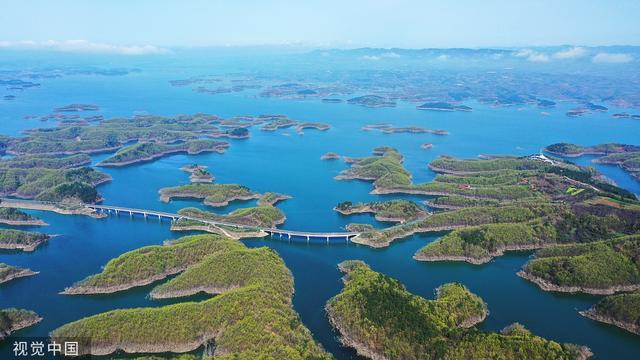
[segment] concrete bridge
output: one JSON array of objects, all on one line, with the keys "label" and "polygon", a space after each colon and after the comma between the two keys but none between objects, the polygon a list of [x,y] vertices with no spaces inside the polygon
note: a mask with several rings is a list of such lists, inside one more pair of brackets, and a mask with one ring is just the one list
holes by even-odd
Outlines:
[{"label": "concrete bridge", "polygon": [[222,222],[201,218],[152,210],[114,206],[100,205],[86,205],[87,208],[100,213],[113,214],[118,215],[123,214],[131,216],[140,215],[145,218],[152,217],[157,218],[161,221],[163,219],[167,219],[172,221],[176,221],[182,219],[187,219],[201,222],[209,224],[229,227],[244,230],[248,230],[263,231],[272,237],[277,236],[281,238],[284,237],[288,239],[297,238],[302,238],[308,241],[312,239],[320,239],[328,241],[331,239],[341,239],[349,241],[353,237],[360,234],[356,232],[308,232],[287,230],[275,228],[263,228]]},{"label": "concrete bridge", "polygon": [[215,221],[208,219],[181,215],[179,214],[147,209],[142,209],[108,205],[87,204],[74,206],[71,212],[59,211],[64,210],[70,206],[51,202],[45,202],[29,200],[0,198],[0,206],[59,212],[65,214],[83,214],[77,210],[85,208],[84,215],[87,215],[88,210],[92,212],[109,215],[116,215],[141,216],[145,218],[156,218],[160,221],[164,220],[177,221],[181,219],[188,219],[216,226],[223,226],[240,230],[248,231],[261,231],[272,237],[291,239],[299,238],[306,239],[307,242],[313,239],[320,239],[328,242],[332,239],[339,239],[348,241],[361,233],[355,232],[311,232],[297,231],[274,228],[265,228]]}]

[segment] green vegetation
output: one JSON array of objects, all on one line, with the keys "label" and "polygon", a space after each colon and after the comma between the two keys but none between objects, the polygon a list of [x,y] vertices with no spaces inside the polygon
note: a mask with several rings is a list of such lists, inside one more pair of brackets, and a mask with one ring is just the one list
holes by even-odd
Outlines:
[{"label": "green vegetation", "polygon": [[579,156],[588,154],[595,155],[603,155],[592,162],[607,164],[616,164],[636,178],[640,178],[640,146],[614,143],[602,144],[591,146],[582,146],[574,144],[562,143],[558,143],[546,147],[546,151],[563,156]]},{"label": "green vegetation", "polygon": [[547,206],[535,207],[537,206],[507,205],[509,206],[492,207],[494,206],[483,207],[467,208],[451,211],[432,214],[423,219],[394,226],[380,230],[365,232],[353,239],[353,241],[376,247],[387,246],[393,240],[409,236],[416,233],[450,230],[465,227],[496,223],[508,223],[523,222],[535,219],[539,216],[539,213],[545,210]]},{"label": "green vegetation", "polygon": [[[269,205],[265,205],[255,207],[241,208],[233,211],[227,214],[221,215],[205,211],[195,208],[186,208],[179,210],[178,214],[199,220],[203,220],[249,227],[254,228],[271,228],[285,221],[285,216],[283,212],[277,208]],[[175,223],[178,225],[184,225],[182,218]],[[188,221],[193,219],[184,219]]]},{"label": "green vegetation", "polygon": [[428,213],[417,204],[411,201],[405,200],[391,200],[391,201],[360,203],[354,204],[348,201],[340,203],[334,209],[342,214],[347,215],[358,213],[371,213],[375,214],[375,218],[380,221],[390,221],[403,223],[425,217]]},{"label": "green vegetation", "polygon": [[462,196],[456,195],[448,195],[446,196],[439,196],[427,202],[427,206],[428,205],[435,208],[452,209],[456,209],[469,207],[488,206],[493,205],[493,206],[501,204],[498,200],[490,199],[482,199],[470,198]]},{"label": "green vegetation", "polygon": [[20,156],[0,161],[0,167],[4,168],[23,169],[41,168],[50,169],[58,169],[75,168],[90,164],[91,158],[86,154],[71,155],[73,156],[60,157],[48,155],[30,155]]},{"label": "green vegetation", "polygon": [[12,249],[26,251],[32,251],[34,250],[43,243],[47,241],[50,237],[49,235],[41,233],[7,229],[0,229],[0,249]]},{"label": "green vegetation", "polygon": [[185,142],[176,144],[148,143],[139,143],[122,148],[112,156],[98,163],[98,166],[122,166],[156,159],[166,155],[178,153],[197,154],[203,152],[222,152],[230,145],[226,142],[211,140],[190,140]]},{"label": "green vegetation", "polygon": [[568,143],[558,143],[547,146],[545,149],[546,151],[563,156],[578,156],[587,154],[598,155],[602,155],[637,152],[640,152],[640,146],[615,143],[602,144],[591,146],[584,146]]},{"label": "green vegetation", "polygon": [[202,236],[200,241],[225,243],[215,252],[211,253],[190,265],[186,271],[152,291],[152,297],[178,297],[203,292],[221,295],[199,302],[182,302],[158,307],[115,310],[85,318],[65,325],[51,332],[54,339],[68,337],[92,339],[91,350],[93,354],[106,355],[121,349],[129,353],[189,352],[203,345],[215,343],[214,357],[224,359],[326,359],[330,358],[314,340],[291,306],[293,290],[293,279],[281,258],[272,250],[266,248],[248,249],[242,243],[213,236]]},{"label": "green vegetation", "polygon": [[4,263],[0,263],[0,284],[7,282],[16,278],[34,275],[38,274],[26,268],[21,268],[9,265]]},{"label": "green vegetation", "polygon": [[14,208],[10,208],[0,207],[0,223],[3,223],[11,225],[47,225],[43,221],[28,214],[18,209]]},{"label": "green vegetation", "polygon": [[327,303],[326,309],[332,324],[341,333],[343,344],[356,348],[358,352],[372,358],[407,359],[547,359],[576,359],[585,358],[590,354],[588,349],[570,345],[564,345],[535,336],[515,324],[501,334],[483,332],[471,327],[485,318],[487,311],[482,299],[459,284],[447,284],[440,287],[435,300],[428,300],[410,293],[396,280],[372,270],[365,264],[359,261],[351,261],[341,264],[341,269],[346,272],[344,290]]},{"label": "green vegetation", "polygon": [[54,128],[48,128],[36,129],[28,131],[25,137],[12,139],[8,143],[7,152],[14,154],[63,154],[94,153],[115,150],[132,142],[147,142],[170,143],[197,139],[206,134],[214,135],[222,132],[214,125],[221,120],[214,116],[203,114],[183,115],[170,118],[151,116],[140,116],[132,119],[120,118],[101,121],[91,126],[60,125]]},{"label": "green vegetation", "polygon": [[540,250],[536,254],[536,258],[528,262],[524,267],[520,275],[536,283],[545,290],[572,292],[582,292],[598,294],[611,294],[616,292],[632,290],[640,288],[640,235],[630,235],[609,240],[583,244],[558,246]]},{"label": "green vegetation", "polygon": [[37,323],[42,320],[35,312],[21,309],[11,308],[6,309],[0,309],[0,340],[1,340],[8,336],[13,332],[30,326]]},{"label": "green vegetation", "polygon": [[271,192],[267,192],[261,195],[257,203],[260,206],[265,205],[269,205],[274,206],[277,202],[289,199],[291,198],[290,196],[283,194]]},{"label": "green vegetation", "polygon": [[379,156],[375,156],[363,158],[351,159],[347,160],[352,164],[352,167],[342,172],[335,178],[340,180],[345,179],[357,179],[370,181],[374,181],[374,188],[379,191],[383,189],[392,188],[396,186],[411,186],[411,174],[406,170],[402,164],[403,157],[395,149],[383,147],[376,149],[375,153],[382,154]]},{"label": "green vegetation", "polygon": [[29,168],[30,169],[18,168],[0,169],[0,196],[14,196],[24,198],[60,202],[72,202],[76,201],[95,202],[100,198],[94,187],[111,179],[109,175],[87,167],[64,169]]},{"label": "green vegetation", "polygon": [[640,291],[635,292],[606,296],[590,309],[586,311],[581,312],[581,314],[591,319],[615,325],[636,334],[640,335]]},{"label": "green vegetation", "polygon": [[[430,164],[433,170],[449,173],[438,175],[433,182],[424,184],[398,183],[376,188],[376,192],[402,192],[437,196],[426,204],[451,211],[434,214],[422,220],[415,220],[385,229],[365,231],[353,241],[377,247],[388,245],[393,240],[421,232],[450,230],[472,226],[486,225],[481,229],[474,229],[474,236],[458,236],[471,233],[458,232],[419,251],[415,258],[423,260],[464,260],[476,263],[486,262],[492,257],[508,250],[535,249],[556,243],[587,242],[611,238],[620,234],[633,234],[640,230],[640,214],[637,210],[640,205],[633,194],[600,180],[594,170],[555,160],[532,156],[519,158],[511,157],[498,157],[475,160],[461,160],[450,158],[439,158]],[[380,148],[375,152],[383,155],[366,158],[368,164],[391,162],[402,170],[401,157],[394,149]],[[490,224],[518,223],[520,238],[510,236],[504,231],[508,226],[490,226]],[[390,167],[381,166],[375,182],[392,177],[400,171],[387,171]],[[363,168],[357,164],[364,160],[354,159],[354,166],[342,174],[352,174]],[[593,201],[603,197],[617,201],[615,204]],[[353,204],[341,204],[343,212],[350,212]],[[506,212],[513,208],[516,214],[524,215],[512,217]],[[358,210],[365,211],[361,205]]]},{"label": "green vegetation", "polygon": [[148,284],[184,270],[189,266],[198,262],[208,255],[235,246],[240,246],[236,241],[218,241],[218,237],[211,235],[197,235],[182,238],[176,241],[163,245],[146,246],[123,254],[107,263],[101,272],[76,283],[72,287],[65,289],[64,293],[69,294],[110,293]]},{"label": "green vegetation", "polygon": [[194,184],[183,185],[174,187],[164,188],[160,189],[160,197],[161,201],[167,202],[174,198],[188,198],[203,199],[205,204],[211,206],[227,206],[231,201],[238,200],[247,200],[259,198],[260,194],[254,192],[245,186],[234,184],[218,184],[196,183]]},{"label": "green vegetation", "polygon": [[429,166],[435,171],[446,173],[469,173],[506,170],[539,170],[550,166],[547,163],[533,159],[510,157],[501,157],[501,158],[469,160],[462,160],[450,158],[440,158],[431,162]]},{"label": "green vegetation", "polygon": [[471,227],[455,230],[419,250],[414,258],[418,260],[428,261],[439,260],[462,260],[476,264],[487,263],[492,257],[502,255],[503,251],[536,249],[542,247],[547,243],[555,240],[555,227],[537,220],[533,223],[518,223],[490,224]]}]

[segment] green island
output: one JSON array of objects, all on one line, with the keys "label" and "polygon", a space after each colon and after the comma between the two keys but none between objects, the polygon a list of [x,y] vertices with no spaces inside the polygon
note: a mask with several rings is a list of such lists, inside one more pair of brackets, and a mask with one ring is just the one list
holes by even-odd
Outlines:
[{"label": "green island", "polygon": [[237,225],[255,229],[258,228],[272,228],[284,222],[286,218],[283,212],[276,207],[269,205],[262,205],[260,206],[237,209],[227,214],[218,214],[201,210],[197,208],[185,208],[178,211],[178,214],[192,219],[181,218],[174,223],[175,226],[185,225],[190,224],[190,219],[201,220],[207,220],[226,224]]},{"label": "green island", "polygon": [[334,210],[344,215],[348,215],[362,213],[373,213],[377,221],[396,222],[402,223],[426,217],[427,213],[424,209],[414,202],[400,199],[401,200],[382,201],[378,202],[358,203],[355,204],[349,201],[339,203]]},{"label": "green island", "polygon": [[371,124],[363,127],[362,130],[366,131],[370,131],[374,130],[376,131],[380,131],[386,134],[404,133],[417,134],[424,134],[426,133],[436,135],[449,135],[448,131],[440,129],[429,129],[415,126],[405,127],[395,127],[390,124]]},{"label": "green island", "polygon": [[436,290],[436,300],[428,300],[408,292],[400,282],[383,274],[374,271],[361,261],[345,261],[338,266],[345,273],[343,290],[327,302],[326,309],[331,324],[339,332],[342,343],[357,350],[361,356],[374,359],[526,359],[586,359],[592,355],[588,348],[569,344],[562,344],[533,335],[520,325],[515,324],[498,333],[480,331],[473,326],[484,320],[488,313],[487,308],[482,299],[460,284],[452,283],[443,285]]},{"label": "green island", "polygon": [[584,244],[576,244],[552,247],[540,250],[535,254],[535,258],[529,261],[517,275],[537,284],[541,289],[548,291],[568,292],[572,293],[577,292],[606,295],[626,291],[632,291],[640,289],[640,234],[627,236]]},{"label": "green island", "polygon": [[48,225],[42,220],[34,217],[18,209],[14,208],[0,207],[0,223],[3,224],[18,226],[41,226]]},{"label": "green island", "polygon": [[270,205],[272,206],[281,201],[287,200],[292,198],[291,196],[284,194],[277,193],[273,192],[266,192],[259,197],[257,203],[260,206],[266,205]]},{"label": "green island", "polygon": [[180,169],[191,174],[189,178],[192,183],[210,183],[214,181],[215,177],[208,171],[208,167],[206,166],[196,164],[186,165]]},{"label": "green island", "polygon": [[260,199],[261,195],[244,186],[235,184],[221,184],[196,183],[165,188],[160,189],[160,201],[167,202],[174,198],[183,198],[202,199],[205,205],[216,207],[227,206],[231,201],[242,200]]},{"label": "green island", "polygon": [[633,292],[606,296],[591,308],[579,313],[582,315],[593,320],[613,325],[635,334],[640,335],[640,290]]},{"label": "green island", "polygon": [[221,132],[216,125],[222,120],[218,116],[203,114],[181,115],[169,118],[156,116],[137,116],[131,119],[125,118],[106,119],[89,126],[82,126],[61,124],[52,128],[44,128],[28,130],[24,136],[19,138],[10,138],[5,140],[7,153],[17,155],[35,154],[64,155],[87,153],[98,153],[115,151],[134,142],[154,142],[168,144],[180,141],[194,140],[207,135],[211,136]]},{"label": "green island", "polygon": [[0,284],[10,281],[17,278],[31,276],[35,275],[38,273],[26,268],[22,268],[14,266],[9,265],[4,263],[0,263]]},{"label": "green island", "polygon": [[42,320],[35,312],[22,309],[9,308],[5,309],[0,309],[0,341],[14,332],[36,324]]},{"label": "green island", "polygon": [[78,202],[93,203],[99,201],[100,197],[95,187],[111,180],[111,176],[88,167],[52,169],[39,167],[31,168],[3,168],[0,160],[0,196],[7,196],[44,201],[65,202]]},{"label": "green island", "polygon": [[338,153],[332,152],[327,152],[320,157],[321,160],[336,160],[340,159],[340,155]]},{"label": "green island", "polygon": [[142,162],[151,161],[167,155],[181,153],[185,153],[190,155],[199,154],[205,152],[214,152],[223,153],[228,147],[230,143],[214,140],[189,140],[184,142],[175,144],[165,144],[149,142],[150,143],[139,143],[125,147],[119,150],[112,156],[98,163],[97,166],[110,167],[125,166]]},{"label": "green island", "polygon": [[92,275],[80,281],[65,289],[62,293],[67,295],[88,294],[101,294],[112,293],[146,285],[183,271],[192,265],[200,261],[208,255],[239,243],[230,241],[214,241],[219,238],[211,235],[197,235],[185,237],[160,245],[146,246],[123,254],[107,263],[99,274]]},{"label": "green island", "polygon": [[42,233],[24,231],[9,229],[0,229],[0,250],[20,250],[28,252],[34,251],[38,247],[50,239],[49,235]]},{"label": "green island", "polygon": [[575,157],[585,155],[598,155],[599,157],[592,161],[596,163],[618,165],[624,170],[628,172],[637,179],[640,179],[640,145],[633,145],[614,143],[602,144],[591,146],[584,146],[568,143],[557,143],[546,147],[545,151],[554,154],[567,157]]},{"label": "green island", "polygon": [[[80,346],[80,349],[90,349],[92,355],[108,355],[120,350],[129,353],[185,353],[203,347],[208,356],[224,359],[328,359],[332,358],[313,339],[311,334],[292,307],[293,279],[281,258],[272,249],[264,248],[248,249],[242,243],[213,235],[200,235],[195,241],[217,244],[218,251],[212,252],[193,263],[181,274],[154,289],[151,293],[152,298],[169,298],[182,297],[202,292],[218,295],[203,301],[185,301],[163,306],[148,308],[118,309],[95,315],[64,325],[51,333],[53,340],[68,337],[92,339],[91,346]],[[130,272],[137,273],[135,258],[131,258],[132,262],[122,274],[127,283]],[[195,240],[191,237],[172,242],[178,244]],[[162,267],[157,267],[158,275],[163,273]]]}]

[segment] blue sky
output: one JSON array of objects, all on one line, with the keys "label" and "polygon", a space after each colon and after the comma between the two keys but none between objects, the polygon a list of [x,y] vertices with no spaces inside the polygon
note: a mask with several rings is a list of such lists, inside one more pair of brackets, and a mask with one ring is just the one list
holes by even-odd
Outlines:
[{"label": "blue sky", "polygon": [[343,47],[449,47],[530,46],[572,44],[577,45],[640,45],[640,1],[630,0],[577,0],[503,1],[492,0],[476,1],[419,1],[397,0],[392,1],[330,0],[223,1],[113,0],[96,1],[42,0],[4,1],[0,13],[0,45],[11,46],[18,44],[64,44],[70,40],[83,40],[68,46],[132,46],[131,51],[145,51],[145,46],[225,46],[297,44],[312,46]]}]

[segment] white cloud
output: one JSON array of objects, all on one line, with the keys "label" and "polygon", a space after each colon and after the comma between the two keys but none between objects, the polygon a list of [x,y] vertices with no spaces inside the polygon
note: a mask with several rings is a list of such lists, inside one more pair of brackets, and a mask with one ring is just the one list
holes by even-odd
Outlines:
[{"label": "white cloud", "polygon": [[0,41],[0,48],[28,49],[29,50],[46,50],[63,52],[80,53],[118,54],[123,55],[141,55],[167,53],[166,49],[150,45],[118,45],[102,43],[96,43],[85,40],[66,40],[60,41],[54,40],[42,41],[44,42],[28,41],[20,41],[16,42]]},{"label": "white cloud", "polygon": [[622,53],[608,53],[602,52],[595,55],[591,60],[595,63],[627,63],[633,61],[633,57],[631,55]]},{"label": "white cloud", "polygon": [[548,55],[529,49],[522,49],[513,54],[515,55],[513,56],[519,57],[526,58],[527,61],[534,62],[548,62],[550,58],[549,57]]},{"label": "white cloud", "polygon": [[555,53],[551,56],[555,59],[563,60],[568,59],[574,59],[582,57],[586,55],[587,51],[585,48],[581,47],[573,47],[565,50],[562,50]]}]

